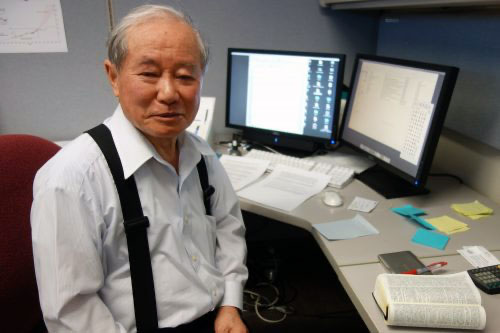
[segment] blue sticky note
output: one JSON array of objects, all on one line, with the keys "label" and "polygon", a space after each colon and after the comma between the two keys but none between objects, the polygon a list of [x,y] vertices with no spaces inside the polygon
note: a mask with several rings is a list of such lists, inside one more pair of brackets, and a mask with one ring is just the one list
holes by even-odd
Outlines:
[{"label": "blue sticky note", "polygon": [[418,215],[422,215],[426,212],[422,210],[411,205],[407,205],[403,206],[390,209],[397,214],[409,217]]},{"label": "blue sticky note", "polygon": [[429,223],[424,219],[418,216],[413,215],[412,217],[411,215],[411,219],[415,221],[427,229],[431,230],[435,230],[436,229],[433,225]]},{"label": "blue sticky note", "polygon": [[442,250],[445,248],[449,240],[449,237],[435,232],[422,229],[418,229],[412,239],[413,242],[419,244]]}]

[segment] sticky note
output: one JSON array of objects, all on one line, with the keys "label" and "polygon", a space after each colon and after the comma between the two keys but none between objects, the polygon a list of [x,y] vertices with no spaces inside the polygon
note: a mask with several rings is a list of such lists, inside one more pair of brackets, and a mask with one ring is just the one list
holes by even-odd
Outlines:
[{"label": "sticky note", "polygon": [[391,210],[396,213],[401,215],[409,217],[417,215],[421,215],[425,214],[425,211],[422,210],[411,205],[406,205],[404,206],[393,208]]},{"label": "sticky note", "polygon": [[418,216],[412,215],[410,218],[426,228],[431,230],[435,230],[436,229],[433,225],[429,223],[424,219]]},{"label": "sticky note", "polygon": [[455,204],[451,204],[451,208],[463,215],[467,216],[472,219],[477,219],[493,214],[493,209],[490,208],[482,204],[477,200],[471,203]]},{"label": "sticky note", "polygon": [[427,221],[434,226],[440,231],[445,233],[449,235],[455,233],[469,230],[468,225],[465,223],[459,221],[448,216],[444,215],[444,216],[427,219]]},{"label": "sticky note", "polygon": [[419,244],[442,250],[445,248],[449,240],[449,237],[435,232],[423,229],[418,229],[412,239],[413,242]]}]

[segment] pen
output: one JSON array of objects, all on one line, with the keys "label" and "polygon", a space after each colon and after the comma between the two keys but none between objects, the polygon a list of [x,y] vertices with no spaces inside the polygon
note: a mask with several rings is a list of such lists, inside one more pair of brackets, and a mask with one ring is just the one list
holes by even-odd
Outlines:
[{"label": "pen", "polygon": [[402,273],[400,274],[405,274],[418,275],[440,268],[448,264],[446,263],[448,262],[436,262],[422,268],[413,269]]}]

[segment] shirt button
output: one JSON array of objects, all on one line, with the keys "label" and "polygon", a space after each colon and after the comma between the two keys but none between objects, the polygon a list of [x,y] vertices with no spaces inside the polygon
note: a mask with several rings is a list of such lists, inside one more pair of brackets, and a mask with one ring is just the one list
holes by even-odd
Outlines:
[{"label": "shirt button", "polygon": [[197,262],[198,259],[197,256],[193,255],[192,257],[192,261],[195,262]]},{"label": "shirt button", "polygon": [[189,223],[189,220],[186,216],[184,219],[184,223],[187,224]]},{"label": "shirt button", "polygon": [[216,297],[217,295],[217,291],[215,288],[212,293],[213,297]]}]

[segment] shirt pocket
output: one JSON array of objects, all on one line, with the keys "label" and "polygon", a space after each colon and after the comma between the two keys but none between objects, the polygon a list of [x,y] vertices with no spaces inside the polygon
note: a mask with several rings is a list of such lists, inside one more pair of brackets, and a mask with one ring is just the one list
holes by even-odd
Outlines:
[{"label": "shirt pocket", "polygon": [[200,219],[199,232],[196,232],[196,238],[198,238],[198,243],[203,252],[203,254],[207,256],[208,261],[213,264],[215,263],[215,256],[217,236],[216,227],[216,221],[215,217],[207,215],[203,215]]}]

